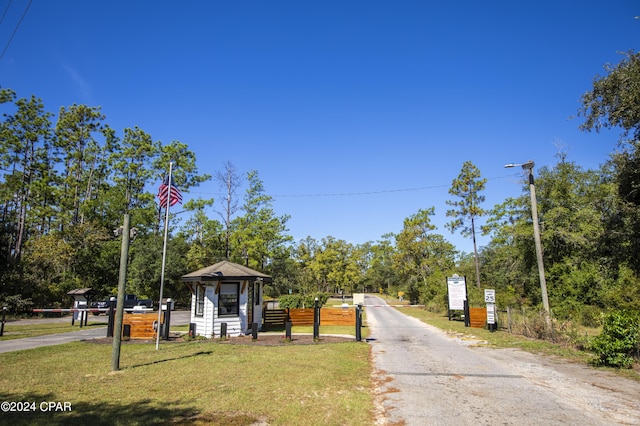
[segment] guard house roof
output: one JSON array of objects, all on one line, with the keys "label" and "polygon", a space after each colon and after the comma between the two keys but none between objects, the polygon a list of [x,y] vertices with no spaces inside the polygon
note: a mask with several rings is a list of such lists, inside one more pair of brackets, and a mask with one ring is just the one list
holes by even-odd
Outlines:
[{"label": "guard house roof", "polygon": [[227,261],[222,261],[212,265],[208,266],[182,276],[181,280],[185,282],[201,282],[216,281],[245,280],[252,281],[261,280],[265,282],[272,282],[272,277],[242,265]]}]

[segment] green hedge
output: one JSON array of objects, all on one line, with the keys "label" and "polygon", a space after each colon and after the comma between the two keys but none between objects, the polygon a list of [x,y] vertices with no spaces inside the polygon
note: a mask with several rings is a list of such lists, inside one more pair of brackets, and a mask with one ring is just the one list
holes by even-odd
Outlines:
[{"label": "green hedge", "polygon": [[593,339],[590,346],[592,351],[599,357],[593,363],[597,365],[616,367],[631,368],[634,362],[633,355],[638,349],[640,342],[640,318],[637,312],[621,311],[615,311],[607,315],[604,319],[602,333]]},{"label": "green hedge", "polygon": [[314,294],[306,294],[308,295],[297,294],[283,295],[278,298],[280,308],[310,308],[314,307],[314,303],[316,298],[318,298],[319,305],[322,306],[326,303],[330,295],[326,293],[316,293]]}]

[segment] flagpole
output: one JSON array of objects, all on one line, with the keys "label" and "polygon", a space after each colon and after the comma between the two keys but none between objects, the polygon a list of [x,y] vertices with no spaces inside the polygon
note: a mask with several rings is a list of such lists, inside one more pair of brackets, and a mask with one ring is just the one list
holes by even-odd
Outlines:
[{"label": "flagpole", "polygon": [[[162,303],[164,282],[166,258],[168,230],[169,212],[171,204],[171,196],[172,174],[172,162],[169,163],[169,172],[167,190],[167,198],[165,219],[163,248],[162,263],[161,276],[158,312],[156,344],[156,350],[159,350],[160,330],[162,307]],[[167,310],[171,307],[167,306]]]}]

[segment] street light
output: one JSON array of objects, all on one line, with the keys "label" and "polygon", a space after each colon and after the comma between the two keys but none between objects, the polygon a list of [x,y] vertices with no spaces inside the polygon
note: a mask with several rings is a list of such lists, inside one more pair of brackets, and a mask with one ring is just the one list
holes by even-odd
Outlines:
[{"label": "street light", "polygon": [[534,237],[537,257],[540,285],[541,289],[543,306],[546,314],[547,325],[550,325],[549,318],[550,309],[549,306],[543,260],[539,226],[534,180],[533,173],[534,162],[530,160],[526,162],[518,164],[511,163],[504,166],[506,168],[510,168],[520,166],[529,172],[529,184],[531,200],[531,205],[534,233]]}]

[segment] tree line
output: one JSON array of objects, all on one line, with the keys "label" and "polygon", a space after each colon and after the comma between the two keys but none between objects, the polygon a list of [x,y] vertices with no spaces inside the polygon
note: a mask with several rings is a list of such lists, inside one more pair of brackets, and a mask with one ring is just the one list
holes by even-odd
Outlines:
[{"label": "tree line", "polygon": [[[64,294],[73,288],[92,287],[103,297],[116,292],[120,243],[112,232],[121,225],[123,214],[129,213],[136,234],[131,246],[126,291],[150,298],[158,298],[162,241],[162,212],[156,200],[156,188],[165,177],[169,161],[175,162],[173,181],[183,193],[211,179],[220,186],[221,199],[191,199],[183,205],[183,220],[172,214],[164,293],[185,303],[191,294],[178,277],[226,258],[273,275],[273,284],[267,288],[269,295],[378,291],[396,295],[401,290],[409,300],[439,311],[446,307],[446,277],[454,273],[468,277],[470,304],[482,305],[482,288],[495,288],[499,305],[540,307],[541,297],[533,234],[528,182],[523,179],[523,193],[491,208],[483,206],[486,181],[472,161],[465,162],[451,185],[447,229],[473,239],[473,254],[459,252],[431,222],[437,206],[427,206],[407,216],[399,233],[390,233],[363,244],[353,244],[332,236],[294,241],[287,231],[288,215],[277,215],[257,170],[241,173],[229,161],[211,175],[197,171],[195,154],[181,141],[162,143],[138,127],[125,129],[120,133],[110,127],[99,107],[76,105],[61,108],[56,115],[46,111],[39,98],[19,98],[11,89],[1,89],[0,104],[3,114],[0,130],[0,215],[0,303],[15,311],[69,303]],[[595,77],[593,87],[582,96],[578,116],[584,120],[580,127],[584,132],[610,128],[621,129],[620,147],[596,169],[584,169],[559,151],[555,166],[536,169],[536,185],[541,236],[552,316],[593,324],[602,312],[617,309],[640,309],[640,110],[640,56],[628,51],[619,64],[606,66],[607,75]],[[491,236],[485,247],[476,247],[476,234]]]}]

